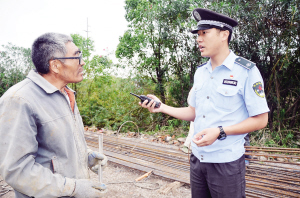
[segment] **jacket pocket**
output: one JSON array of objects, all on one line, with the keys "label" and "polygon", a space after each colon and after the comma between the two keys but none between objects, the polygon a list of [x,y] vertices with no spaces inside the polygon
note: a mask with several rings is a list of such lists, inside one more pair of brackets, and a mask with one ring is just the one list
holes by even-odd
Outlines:
[{"label": "jacket pocket", "polygon": [[238,104],[242,99],[241,95],[239,94],[238,93],[239,89],[237,87],[231,88],[233,87],[223,86],[219,86],[216,91],[217,91],[217,96],[215,99],[214,104],[215,104],[217,108],[219,108],[223,110],[230,111],[236,108]]},{"label": "jacket pocket", "polygon": [[55,173],[61,173],[62,172],[62,168],[61,164],[55,155],[54,157],[53,155],[51,162],[52,160],[52,172]]}]

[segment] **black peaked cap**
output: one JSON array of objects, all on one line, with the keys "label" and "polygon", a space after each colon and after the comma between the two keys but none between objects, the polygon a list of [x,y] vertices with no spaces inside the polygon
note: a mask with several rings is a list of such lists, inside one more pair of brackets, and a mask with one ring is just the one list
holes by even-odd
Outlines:
[{"label": "black peaked cap", "polygon": [[216,28],[228,30],[232,32],[233,27],[237,26],[238,24],[239,23],[235,20],[225,15],[206,9],[202,8],[196,8],[195,10],[194,8],[193,15],[194,17],[197,22],[197,27],[196,29],[191,31],[191,33],[195,34],[199,31],[197,30],[203,30],[207,29]]}]

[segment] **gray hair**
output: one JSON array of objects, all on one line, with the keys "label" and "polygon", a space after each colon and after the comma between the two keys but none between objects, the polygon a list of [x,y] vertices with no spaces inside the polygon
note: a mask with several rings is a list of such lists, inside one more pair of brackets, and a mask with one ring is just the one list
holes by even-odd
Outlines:
[{"label": "gray hair", "polygon": [[67,35],[56,33],[46,33],[37,38],[34,42],[32,46],[32,52],[31,54],[32,60],[36,68],[36,69],[39,73],[46,74],[49,72],[49,61],[55,57],[65,57],[67,51],[66,47],[66,43],[71,42],[73,41],[72,37]]}]

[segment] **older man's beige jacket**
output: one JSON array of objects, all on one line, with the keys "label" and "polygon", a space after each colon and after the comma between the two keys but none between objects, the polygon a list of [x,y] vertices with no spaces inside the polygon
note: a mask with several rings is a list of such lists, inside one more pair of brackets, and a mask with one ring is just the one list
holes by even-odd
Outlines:
[{"label": "older man's beige jacket", "polygon": [[88,171],[87,158],[88,151],[84,137],[84,129],[81,117],[76,104],[73,113],[66,97],[55,87],[36,72],[32,70],[29,74],[26,79],[10,88],[0,99],[0,174],[9,185],[13,187],[16,192],[16,198],[25,197],[56,197],[71,196],[75,186],[75,179],[87,179],[90,177]]}]

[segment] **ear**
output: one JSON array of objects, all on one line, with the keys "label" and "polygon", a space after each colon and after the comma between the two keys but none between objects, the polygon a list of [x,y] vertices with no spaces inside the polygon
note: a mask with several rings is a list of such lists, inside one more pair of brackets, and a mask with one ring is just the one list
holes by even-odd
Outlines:
[{"label": "ear", "polygon": [[56,74],[58,74],[61,66],[62,66],[61,62],[58,60],[50,60],[49,63],[49,68],[50,72],[52,72]]},{"label": "ear", "polygon": [[226,43],[229,38],[230,33],[227,29],[226,31],[221,31],[222,35],[222,41],[226,41]]}]

